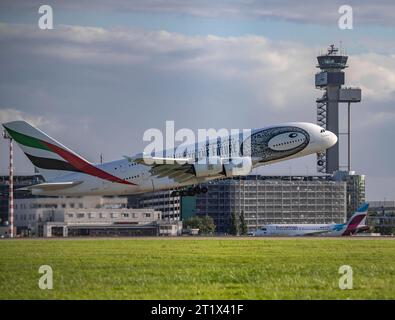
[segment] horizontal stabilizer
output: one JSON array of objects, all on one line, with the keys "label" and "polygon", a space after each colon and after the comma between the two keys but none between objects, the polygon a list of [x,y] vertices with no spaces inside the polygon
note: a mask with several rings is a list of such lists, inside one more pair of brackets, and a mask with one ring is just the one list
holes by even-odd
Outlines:
[{"label": "horizontal stabilizer", "polygon": [[48,191],[54,191],[67,188],[70,188],[77,185],[81,184],[84,181],[74,181],[72,182],[67,182],[47,183],[43,183],[25,187],[17,190],[36,190],[38,189]]}]

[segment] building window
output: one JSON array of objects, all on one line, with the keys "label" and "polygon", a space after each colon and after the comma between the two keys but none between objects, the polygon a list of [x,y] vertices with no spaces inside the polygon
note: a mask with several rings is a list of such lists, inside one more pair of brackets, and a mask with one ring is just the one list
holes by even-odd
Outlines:
[{"label": "building window", "polygon": [[77,213],[77,218],[84,218],[85,214],[84,216],[84,213]]},{"label": "building window", "polygon": [[69,204],[70,208],[74,208],[75,207],[74,203],[70,203],[70,206]]},{"label": "building window", "polygon": [[129,218],[129,213],[122,213],[122,217],[125,218]]},{"label": "building window", "polygon": [[146,213],[145,216],[146,218],[150,218],[151,216],[151,214],[150,213]]}]

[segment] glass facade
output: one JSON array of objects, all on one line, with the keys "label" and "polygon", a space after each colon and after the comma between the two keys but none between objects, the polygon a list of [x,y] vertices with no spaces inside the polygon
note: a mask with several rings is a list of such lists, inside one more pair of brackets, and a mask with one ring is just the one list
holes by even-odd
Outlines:
[{"label": "glass facade", "polygon": [[324,176],[276,177],[254,176],[248,176],[235,179],[214,181],[208,184],[209,193],[198,195],[196,201],[196,211],[198,215],[208,215],[212,216],[217,227],[217,232],[228,233],[230,225],[230,217],[233,211],[239,216],[243,211],[250,232],[265,224],[280,223],[343,223],[346,219],[346,183],[342,181],[333,181]]},{"label": "glass facade", "polygon": [[395,232],[395,201],[382,201],[369,201],[369,208],[367,220],[368,223],[372,228],[374,232],[378,232],[382,234],[393,235]]},{"label": "glass facade", "polygon": [[365,184],[365,175],[356,175],[354,171],[349,172],[347,171],[338,171],[334,173],[334,180],[341,181],[345,181],[347,185],[347,218],[350,218],[359,207],[366,201]]}]

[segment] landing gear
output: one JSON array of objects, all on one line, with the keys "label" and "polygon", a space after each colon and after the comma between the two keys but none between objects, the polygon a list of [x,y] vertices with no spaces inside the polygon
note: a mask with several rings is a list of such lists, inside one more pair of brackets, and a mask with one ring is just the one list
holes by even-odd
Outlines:
[{"label": "landing gear", "polygon": [[180,195],[180,191],[176,190],[174,191],[172,191],[170,196],[173,197],[181,196]]},{"label": "landing gear", "polygon": [[180,196],[194,196],[197,194],[206,193],[208,192],[208,188],[205,186],[194,186],[196,187],[191,187],[186,189],[180,190],[176,190],[171,193],[172,198],[173,197]]},{"label": "landing gear", "polygon": [[205,186],[204,186],[200,188],[200,193],[204,193],[203,194],[208,192],[208,188]]}]

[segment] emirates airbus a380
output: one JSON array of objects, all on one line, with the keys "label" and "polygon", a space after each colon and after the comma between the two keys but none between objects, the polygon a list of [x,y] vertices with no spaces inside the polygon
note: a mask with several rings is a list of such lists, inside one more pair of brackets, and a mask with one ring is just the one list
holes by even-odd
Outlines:
[{"label": "emirates airbus a380", "polygon": [[[200,188],[199,184],[219,178],[247,175],[256,167],[325,151],[337,143],[337,138],[335,134],[311,123],[288,123],[251,130],[249,136],[239,140],[239,135],[235,136],[229,135],[202,144],[198,143],[187,149],[193,152],[179,154],[176,150],[165,150],[166,157],[157,157],[151,154],[147,155],[126,156],[122,159],[101,164],[93,164],[69,149],[43,132],[24,121],[15,121],[2,124],[10,137],[17,142],[22,150],[44,178],[46,182],[28,187],[33,194],[44,195],[78,196],[89,195],[124,195],[180,188],[187,186],[194,186],[191,193],[207,192],[207,188]],[[207,158],[210,146],[214,146],[214,157]],[[202,161],[205,157],[210,161]]]}]

